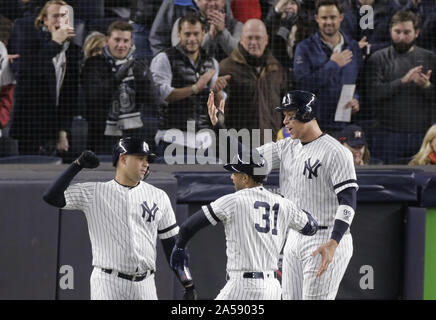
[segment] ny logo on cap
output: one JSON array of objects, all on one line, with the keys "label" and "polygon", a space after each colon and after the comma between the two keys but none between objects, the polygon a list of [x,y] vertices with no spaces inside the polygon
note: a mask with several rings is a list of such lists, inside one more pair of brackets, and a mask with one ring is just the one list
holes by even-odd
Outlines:
[{"label": "ny logo on cap", "polygon": [[144,152],[148,152],[149,150],[148,144],[145,142],[143,142],[143,150]]},{"label": "ny logo on cap", "polygon": [[286,105],[286,106],[291,104],[292,102],[292,96],[289,94],[288,94],[284,96],[282,100],[282,105]]},{"label": "ny logo on cap", "polygon": [[145,217],[146,212],[148,215],[147,222],[151,222],[155,220],[155,217],[156,213],[159,209],[155,203],[153,203],[153,207],[150,209],[147,202],[145,200],[141,205],[141,206],[143,210],[142,218],[146,218]]}]

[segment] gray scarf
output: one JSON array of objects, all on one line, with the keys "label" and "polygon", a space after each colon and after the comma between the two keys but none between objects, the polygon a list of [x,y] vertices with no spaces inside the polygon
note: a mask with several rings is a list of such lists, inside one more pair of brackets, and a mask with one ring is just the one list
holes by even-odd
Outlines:
[{"label": "gray scarf", "polygon": [[[108,136],[123,136],[123,130],[134,129],[143,127],[143,123],[141,119],[141,113],[138,106],[135,101],[136,95],[136,85],[132,69],[131,67],[125,78],[121,82],[117,89],[113,92],[112,96],[111,103],[106,122],[106,126],[104,134]],[[132,55],[136,47],[133,47],[124,59],[118,59],[112,56],[107,45],[103,50],[102,55],[110,65],[113,73],[117,72],[122,65],[132,59],[134,59]]]}]

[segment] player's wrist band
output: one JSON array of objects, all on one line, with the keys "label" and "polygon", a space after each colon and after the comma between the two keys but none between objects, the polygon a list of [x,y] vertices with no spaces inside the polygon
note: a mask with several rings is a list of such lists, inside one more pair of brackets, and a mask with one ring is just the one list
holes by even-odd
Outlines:
[{"label": "player's wrist band", "polygon": [[335,219],[340,220],[348,224],[349,225],[351,225],[355,213],[354,209],[350,206],[346,205],[339,205],[336,212]]}]

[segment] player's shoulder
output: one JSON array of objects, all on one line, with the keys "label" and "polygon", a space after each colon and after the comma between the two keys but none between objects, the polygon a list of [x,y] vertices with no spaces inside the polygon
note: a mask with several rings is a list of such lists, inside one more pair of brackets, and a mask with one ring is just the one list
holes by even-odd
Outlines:
[{"label": "player's shoulder", "polygon": [[159,195],[164,197],[168,197],[167,193],[162,189],[148,183],[144,181],[140,181],[140,186],[139,184],[140,189],[141,189],[147,192],[151,192],[155,194],[155,195]]},{"label": "player's shoulder", "polygon": [[336,161],[338,160],[345,161],[349,161],[353,162],[353,156],[351,151],[344,146],[335,138],[327,134],[325,134],[322,138],[322,142],[324,146],[324,149],[329,159]]},{"label": "player's shoulder", "polygon": [[324,134],[321,138],[321,143],[327,147],[325,148],[327,152],[338,153],[344,153],[351,152],[346,148],[335,138],[328,134]]},{"label": "player's shoulder", "polygon": [[244,197],[244,193],[242,192],[240,192],[244,190],[240,190],[238,191],[234,191],[236,192],[228,194],[220,197],[215,201],[219,202],[224,203],[229,203],[233,202],[238,199]]},{"label": "player's shoulder", "polygon": [[276,147],[283,152],[284,151],[290,149],[292,149],[299,145],[301,145],[301,143],[299,139],[292,139],[291,137],[287,137],[285,138],[280,140],[276,142],[275,143]]},{"label": "player's shoulder", "polygon": [[72,184],[68,187],[71,187],[83,189],[92,189],[96,188],[97,185],[102,184],[102,182],[96,182],[89,181],[85,182],[80,182]]}]

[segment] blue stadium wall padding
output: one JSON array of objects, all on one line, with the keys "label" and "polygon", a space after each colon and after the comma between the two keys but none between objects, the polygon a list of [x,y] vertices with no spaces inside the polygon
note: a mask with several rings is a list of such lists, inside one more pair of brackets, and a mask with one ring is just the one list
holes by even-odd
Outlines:
[{"label": "blue stadium wall padding", "polygon": [[404,260],[403,300],[422,300],[424,296],[425,247],[426,235],[426,208],[410,207],[406,209],[405,218],[406,218],[405,229]]},{"label": "blue stadium wall padding", "polygon": [[[415,181],[415,171],[386,171],[378,171],[358,172],[357,178],[359,186],[358,197],[358,201],[363,202],[416,202],[418,199],[418,193]],[[201,202],[208,202],[213,201],[224,195],[234,192],[233,184],[230,178],[230,173],[224,172],[176,172],[175,175],[178,181],[178,195],[177,199],[178,203]],[[266,188],[278,191],[279,179],[279,173],[274,170],[269,176],[265,184]]]},{"label": "blue stadium wall padding", "polygon": [[436,176],[432,176],[427,179],[422,189],[422,194],[421,205],[428,208],[429,207],[436,207]]}]

